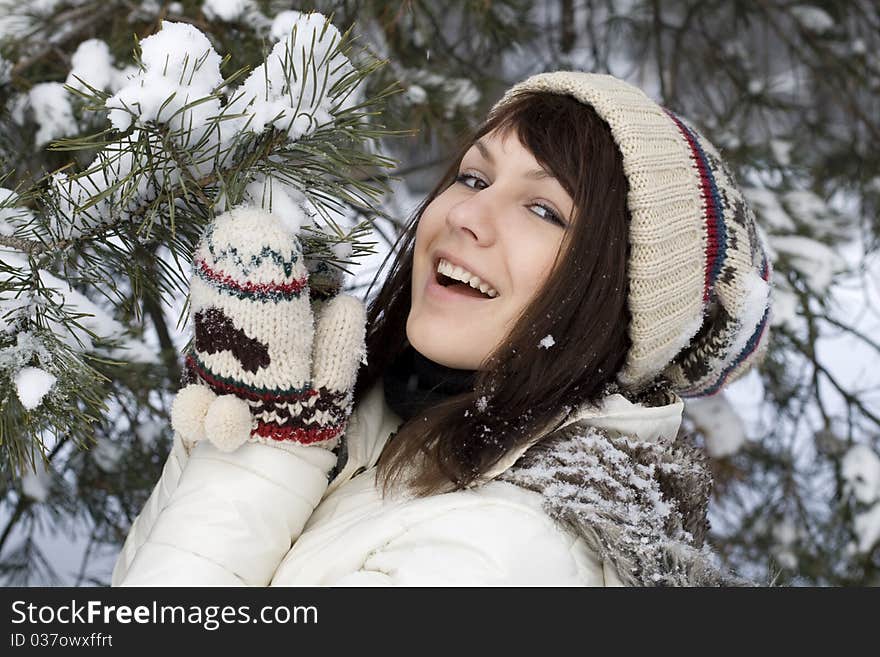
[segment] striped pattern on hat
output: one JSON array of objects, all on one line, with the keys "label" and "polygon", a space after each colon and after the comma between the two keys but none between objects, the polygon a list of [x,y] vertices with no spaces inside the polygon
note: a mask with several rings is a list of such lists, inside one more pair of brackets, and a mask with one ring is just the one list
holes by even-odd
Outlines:
[{"label": "striped pattern on hat", "polygon": [[630,213],[629,308],[632,318],[629,330],[632,345],[617,380],[625,387],[637,389],[663,375],[682,397],[712,395],[744,373],[763,358],[768,341],[771,267],[755,217],[715,147],[683,119],[654,102],[642,90],[612,76],[580,72],[562,71],[533,76],[509,89],[493,109],[498,108],[520,92],[538,91],[567,95],[594,108],[609,127],[622,156],[624,171],[629,183],[628,208]]}]

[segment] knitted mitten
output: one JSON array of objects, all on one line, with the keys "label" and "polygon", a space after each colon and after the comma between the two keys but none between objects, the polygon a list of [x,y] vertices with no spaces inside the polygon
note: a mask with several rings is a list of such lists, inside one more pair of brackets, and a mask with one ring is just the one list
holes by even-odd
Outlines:
[{"label": "knitted mitten", "polygon": [[205,438],[224,451],[233,451],[246,442],[257,442],[284,448],[294,445],[336,447],[352,409],[353,388],[358,368],[364,356],[365,310],[359,299],[339,294],[321,302],[310,303],[309,276],[299,240],[273,215],[258,209],[239,208],[216,218],[207,228],[196,248],[190,294],[190,314],[195,330],[194,348],[186,357],[187,378],[192,382],[179,392],[172,407],[172,425],[188,449]]}]

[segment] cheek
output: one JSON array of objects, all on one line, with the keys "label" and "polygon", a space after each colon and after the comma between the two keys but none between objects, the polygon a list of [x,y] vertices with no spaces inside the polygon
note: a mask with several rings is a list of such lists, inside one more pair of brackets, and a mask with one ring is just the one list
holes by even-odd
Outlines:
[{"label": "cheek", "polygon": [[552,273],[559,248],[559,240],[549,240],[544,244],[537,240],[532,240],[535,248],[521,251],[510,260],[517,263],[512,273],[515,280],[518,296],[524,305],[534,298]]},{"label": "cheek", "polygon": [[416,259],[416,265],[421,260],[427,257],[427,253],[437,234],[439,227],[439,222],[436,201],[426,208],[418,222],[415,235],[414,251],[414,255]]}]

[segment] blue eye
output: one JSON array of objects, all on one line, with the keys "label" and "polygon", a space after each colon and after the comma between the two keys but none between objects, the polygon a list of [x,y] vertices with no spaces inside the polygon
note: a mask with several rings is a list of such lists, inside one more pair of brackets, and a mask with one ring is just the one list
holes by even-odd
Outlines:
[{"label": "blue eye", "polygon": [[535,214],[551,223],[564,227],[567,225],[565,223],[553,209],[543,204],[538,203],[531,206],[531,207],[540,209],[543,213],[533,210]]},{"label": "blue eye", "polygon": [[[552,224],[565,228],[566,224],[560,217],[557,212],[547,205],[540,203],[535,203],[528,207],[537,209],[539,210],[532,209],[533,214]],[[489,183],[477,175],[462,172],[456,176],[455,181],[471,189],[479,190],[484,189],[489,186]]]},{"label": "blue eye", "polygon": [[[489,185],[482,179],[472,174],[466,173],[461,173],[457,175],[455,181],[473,189],[482,189]],[[470,184],[470,181],[474,181],[478,183],[482,183],[485,187],[478,187],[474,185]]]}]

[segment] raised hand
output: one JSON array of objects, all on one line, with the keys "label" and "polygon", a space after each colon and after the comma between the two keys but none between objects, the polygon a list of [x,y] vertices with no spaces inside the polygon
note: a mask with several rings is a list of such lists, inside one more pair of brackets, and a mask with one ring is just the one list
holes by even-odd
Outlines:
[{"label": "raised hand", "polygon": [[188,448],[206,439],[223,451],[233,451],[246,442],[258,442],[284,448],[294,445],[314,445],[332,449],[339,442],[352,408],[352,394],[358,368],[364,356],[365,311],[361,301],[340,293],[316,304],[310,303],[309,276],[299,240],[275,216],[256,208],[235,209],[215,219],[207,228],[196,249],[190,296],[190,313],[195,329],[194,347],[185,360],[190,383],[178,393],[172,408],[172,425]]}]

